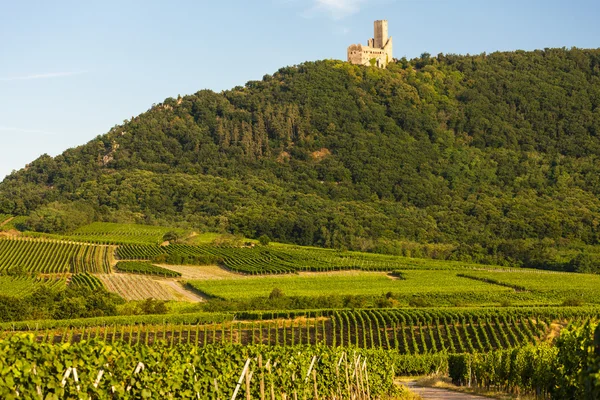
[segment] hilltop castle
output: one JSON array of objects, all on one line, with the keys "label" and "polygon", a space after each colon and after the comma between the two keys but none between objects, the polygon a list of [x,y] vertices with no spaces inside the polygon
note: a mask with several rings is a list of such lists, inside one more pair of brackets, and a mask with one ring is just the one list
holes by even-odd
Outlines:
[{"label": "hilltop castle", "polygon": [[355,64],[369,66],[376,66],[380,68],[385,68],[392,59],[392,37],[388,37],[388,24],[387,20],[378,20],[374,22],[374,38],[369,39],[366,47],[360,44],[354,44],[348,47],[348,62]]}]

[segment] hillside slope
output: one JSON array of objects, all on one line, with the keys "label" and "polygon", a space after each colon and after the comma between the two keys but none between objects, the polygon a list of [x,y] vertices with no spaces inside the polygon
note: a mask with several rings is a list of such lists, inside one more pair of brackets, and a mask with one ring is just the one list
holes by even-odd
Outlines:
[{"label": "hillside slope", "polygon": [[[120,221],[178,223],[240,233],[254,238],[264,233],[281,241],[310,245],[402,252],[413,255],[548,267],[597,268],[596,259],[586,256],[600,239],[600,50],[551,49],[529,52],[522,51],[473,56],[438,55],[398,61],[385,70],[355,66],[337,61],[323,61],[282,68],[277,73],[221,93],[204,90],[181,98],[170,98],[80,147],[70,149],[54,158],[44,155],[0,183],[0,214],[31,215],[26,226],[40,231],[68,230],[94,219]],[[427,243],[431,245],[398,245],[397,241]]]}]

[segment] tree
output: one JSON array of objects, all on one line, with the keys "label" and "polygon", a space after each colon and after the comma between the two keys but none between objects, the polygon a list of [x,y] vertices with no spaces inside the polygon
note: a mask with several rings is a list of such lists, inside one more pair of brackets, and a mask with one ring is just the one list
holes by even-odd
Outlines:
[{"label": "tree", "polygon": [[269,295],[269,299],[271,300],[283,298],[285,296],[283,292],[280,288],[274,288]]},{"label": "tree", "polygon": [[270,238],[265,233],[258,238],[260,244],[264,246],[265,246],[269,245],[270,241]]},{"label": "tree", "polygon": [[179,239],[179,234],[175,231],[167,231],[163,236],[163,240],[164,242],[169,241],[167,242],[173,243],[177,242]]}]

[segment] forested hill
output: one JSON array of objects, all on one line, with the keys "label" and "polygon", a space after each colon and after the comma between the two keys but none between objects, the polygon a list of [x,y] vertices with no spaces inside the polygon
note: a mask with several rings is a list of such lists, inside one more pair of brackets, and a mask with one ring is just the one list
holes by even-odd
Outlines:
[{"label": "forested hill", "polygon": [[92,141],[54,158],[44,155],[0,184],[0,213],[30,216],[26,227],[42,231],[68,230],[90,219],[155,223],[184,223],[194,227],[227,231],[254,237],[265,234],[276,240],[308,245],[382,251],[402,251],[406,254],[548,267],[569,265],[584,269],[595,263],[593,247],[600,239],[600,50],[550,49],[531,52],[520,51],[469,56],[445,55],[398,61],[385,70],[355,66],[340,61],[321,61],[283,68],[271,75],[221,93],[205,90],[180,98],[170,98]]}]

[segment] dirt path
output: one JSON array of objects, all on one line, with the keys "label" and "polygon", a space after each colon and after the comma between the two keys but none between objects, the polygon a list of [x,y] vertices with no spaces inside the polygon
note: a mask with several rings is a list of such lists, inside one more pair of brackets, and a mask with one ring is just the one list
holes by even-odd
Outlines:
[{"label": "dirt path", "polygon": [[11,217],[7,219],[2,222],[0,222],[0,227],[4,226],[13,220],[16,217]]},{"label": "dirt path", "polygon": [[175,292],[175,296],[182,297],[187,301],[194,302],[202,302],[206,300],[200,296],[192,292],[185,289],[178,281],[170,280],[161,280],[160,283],[165,286],[169,289]]},{"label": "dirt path", "polygon": [[414,393],[420,396],[425,400],[483,400],[490,398],[479,396],[463,393],[456,392],[444,389],[422,387],[416,386],[416,382],[413,381],[411,382],[402,383],[406,386]]}]

